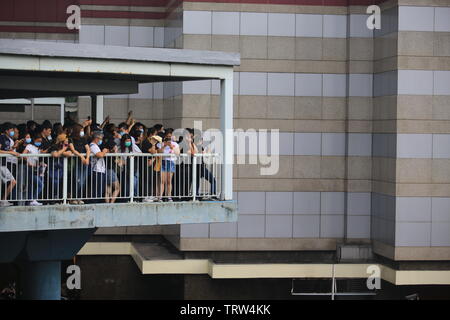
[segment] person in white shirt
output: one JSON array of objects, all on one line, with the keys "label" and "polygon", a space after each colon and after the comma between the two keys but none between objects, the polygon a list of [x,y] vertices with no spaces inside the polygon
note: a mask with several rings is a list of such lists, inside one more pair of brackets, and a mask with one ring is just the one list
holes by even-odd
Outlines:
[{"label": "person in white shirt", "polygon": [[93,156],[91,164],[92,168],[91,185],[91,192],[93,199],[94,197],[93,203],[99,203],[101,198],[104,198],[106,185],[106,161],[104,159],[109,150],[105,148],[101,149],[103,137],[103,133],[99,131],[93,133],[93,139],[90,145],[90,150]]},{"label": "person in white shirt", "polygon": [[[28,177],[28,199],[30,200],[29,205],[32,206],[39,206],[43,204],[36,200],[39,199],[41,193],[44,186],[43,177],[43,173],[46,167],[44,163],[39,163],[39,157],[27,156],[27,168],[26,177]],[[42,145],[42,136],[35,136],[32,143],[28,144],[22,154],[34,154],[36,155],[41,153],[40,148]]]},{"label": "person in white shirt", "polygon": [[17,158],[19,155],[15,149],[15,144],[13,138],[15,136],[16,132],[15,133],[16,128],[13,124],[7,123],[4,127],[4,132],[0,136],[0,154],[4,154],[11,155],[10,157],[2,157],[0,160],[0,183],[5,185],[5,191],[3,195],[2,200],[0,200],[0,207],[10,206],[13,204],[7,201],[8,197],[13,191],[16,185],[16,181],[13,173],[13,169],[17,164]]},{"label": "person in white shirt", "polygon": [[[130,157],[122,156],[118,162],[118,166],[120,179],[121,183],[122,191],[122,196],[127,198],[130,197]],[[137,149],[134,148],[131,136],[127,133],[122,136],[120,144],[119,151],[121,153],[142,153],[140,149],[136,146]],[[138,158],[134,160],[133,185],[134,191],[132,195],[137,196],[138,186]]]},{"label": "person in white shirt", "polygon": [[165,135],[162,143],[158,143],[157,147],[158,149],[158,153],[169,154],[171,155],[162,157],[161,170],[161,177],[160,192],[160,196],[164,196],[164,190],[169,202],[173,201],[171,197],[172,191],[172,178],[174,174],[175,170],[175,166],[176,156],[180,154],[179,146],[176,142],[172,141],[172,133],[168,131]]}]

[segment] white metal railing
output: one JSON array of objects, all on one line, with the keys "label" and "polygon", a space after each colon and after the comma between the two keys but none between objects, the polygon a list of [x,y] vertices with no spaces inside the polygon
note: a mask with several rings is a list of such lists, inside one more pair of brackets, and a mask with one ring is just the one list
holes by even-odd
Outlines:
[{"label": "white metal railing", "polygon": [[49,154],[23,154],[18,157],[4,154],[0,155],[0,204],[7,205],[16,203],[20,205],[104,203],[127,202],[180,201],[191,201],[201,199],[221,199],[222,168],[218,154],[197,154],[193,156],[186,154],[175,155],[161,154],[129,153],[111,153],[102,158],[98,158],[92,155],[89,159],[89,163],[83,163],[81,158],[77,156],[55,158]]}]

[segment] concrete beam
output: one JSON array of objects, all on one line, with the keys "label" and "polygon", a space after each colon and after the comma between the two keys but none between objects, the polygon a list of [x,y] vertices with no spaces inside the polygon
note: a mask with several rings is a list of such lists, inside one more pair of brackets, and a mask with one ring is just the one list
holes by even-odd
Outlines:
[{"label": "concrete beam", "polygon": [[200,202],[177,202],[160,204],[154,203],[95,204],[89,205],[58,205],[34,207],[23,206],[0,208],[0,232],[75,229],[85,229],[101,227],[145,226],[156,225],[164,225],[188,223],[231,222],[237,221],[237,205],[235,201],[204,201]]},{"label": "concrete beam", "polygon": [[0,90],[29,91],[49,91],[49,87],[54,92],[71,92],[71,91],[89,94],[93,92],[98,93],[115,94],[130,94],[138,92],[138,81],[132,81],[109,80],[93,79],[89,79],[81,77],[77,78],[52,77],[18,76],[0,76]]},{"label": "concrete beam", "polygon": [[114,60],[120,61],[123,60],[135,61],[177,63],[193,64],[222,65],[232,66],[240,64],[240,54],[227,52],[213,51],[205,51],[182,49],[152,48],[113,46],[74,43],[58,43],[40,42],[24,40],[0,39],[0,54],[7,54],[27,56],[45,57],[49,57],[53,58],[58,57],[91,59]]}]

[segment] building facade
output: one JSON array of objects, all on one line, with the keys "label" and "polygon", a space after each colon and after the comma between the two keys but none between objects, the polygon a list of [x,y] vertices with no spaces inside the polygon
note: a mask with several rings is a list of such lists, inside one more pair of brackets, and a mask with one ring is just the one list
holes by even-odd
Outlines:
[{"label": "building facade", "polygon": [[[242,64],[234,69],[234,128],[279,130],[279,171],[273,175],[261,175],[261,164],[234,164],[234,190],[239,209],[238,222],[196,224],[162,227],[98,229],[97,236],[112,236],[161,235],[181,252],[193,256],[242,252],[240,261],[261,251],[282,255],[297,252],[335,252],[339,244],[371,245],[374,254],[391,262],[424,261],[439,263],[450,260],[450,0],[400,0],[378,1],[356,0],[262,0],[174,1],[118,0],[10,1],[2,1],[0,37],[108,45],[175,48],[240,52]],[[172,128],[191,127],[200,119],[204,129],[219,128],[219,86],[217,80],[191,82],[157,83],[141,85],[138,94],[122,96],[104,96],[104,113],[117,123],[126,118],[129,111],[146,125],[161,123]],[[67,30],[65,8],[72,4],[81,6],[81,30]],[[366,26],[368,5],[377,4],[381,9],[381,30],[371,30]],[[78,117],[85,120],[90,110],[90,98],[80,97],[78,103]],[[21,114],[4,112],[4,120],[26,119],[27,112]],[[258,262],[266,262],[261,255]]]}]

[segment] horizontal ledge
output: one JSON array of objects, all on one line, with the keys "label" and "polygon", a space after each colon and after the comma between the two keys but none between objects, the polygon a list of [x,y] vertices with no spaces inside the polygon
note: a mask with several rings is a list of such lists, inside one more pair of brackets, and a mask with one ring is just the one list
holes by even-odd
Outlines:
[{"label": "horizontal ledge", "polygon": [[273,263],[243,264],[222,264],[216,263],[209,259],[183,259],[182,257],[169,259],[154,257],[146,260],[133,243],[105,242],[89,242],[81,249],[78,255],[131,255],[143,274],[207,274],[214,279],[286,278],[307,279],[332,279],[334,267],[334,277],[341,279],[367,278],[373,274],[373,270],[367,268],[373,266],[379,267],[381,279],[396,285],[450,285],[450,270],[396,270],[378,263],[350,264],[321,264]]},{"label": "horizontal ledge", "polygon": [[237,221],[237,205],[235,201],[193,201],[189,202],[153,203],[90,204],[86,205],[55,205],[34,207],[30,206],[21,206],[0,208],[0,232],[11,232],[30,231],[76,229],[104,227],[142,226],[161,225],[166,225],[186,223],[231,222]]}]

